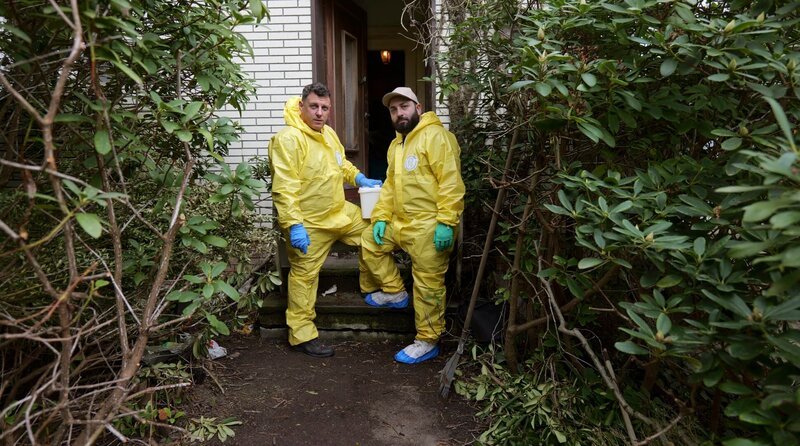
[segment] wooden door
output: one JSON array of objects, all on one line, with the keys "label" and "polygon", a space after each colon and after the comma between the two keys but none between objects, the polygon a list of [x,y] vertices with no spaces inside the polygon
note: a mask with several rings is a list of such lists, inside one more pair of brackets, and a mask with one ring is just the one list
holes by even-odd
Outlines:
[{"label": "wooden door", "polygon": [[[349,0],[323,0],[320,8],[323,15],[324,57],[315,59],[325,65],[323,82],[327,84],[332,93],[333,111],[329,123],[336,131],[346,151],[347,158],[363,172],[367,174],[366,104],[366,61],[367,17],[365,11]],[[315,72],[322,74],[318,68]],[[315,49],[319,49],[319,45],[315,45]]]}]

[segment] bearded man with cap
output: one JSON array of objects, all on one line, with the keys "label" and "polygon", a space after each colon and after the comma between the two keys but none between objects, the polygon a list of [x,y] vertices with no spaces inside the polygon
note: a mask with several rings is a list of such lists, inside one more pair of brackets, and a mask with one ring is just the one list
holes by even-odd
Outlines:
[{"label": "bearded man with cap", "polygon": [[[367,178],[346,159],[344,148],[334,130],[326,125],[331,109],[330,92],[321,82],[304,86],[301,97],[293,97],[286,102],[284,112],[286,127],[272,137],[269,147],[269,158],[272,177],[272,198],[278,213],[278,222],[294,249],[286,250],[290,265],[286,319],[289,330],[289,342],[293,349],[315,357],[326,357],[334,355],[334,349],[320,343],[315,323],[315,306],[320,270],[334,242],[340,240],[349,245],[358,246],[367,224],[362,218],[359,207],[344,200],[343,181],[362,187],[378,187],[382,181]],[[367,267],[360,258],[359,267],[363,272]]]},{"label": "bearded man with cap", "polygon": [[365,300],[368,305],[389,308],[406,308],[409,298],[391,252],[401,248],[408,253],[412,260],[413,294],[416,334],[414,342],[397,353],[394,360],[402,363],[415,364],[435,357],[439,354],[438,340],[444,330],[444,318],[446,291],[444,280],[453,244],[454,232],[463,211],[465,187],[460,173],[460,148],[454,135],[444,128],[439,118],[432,112],[423,113],[417,97],[409,87],[399,87],[383,97],[383,103],[389,110],[397,136],[389,146],[387,176],[378,201],[371,215],[371,225],[362,233],[361,244],[363,261],[370,265],[370,271],[360,274],[361,291],[367,293]]}]

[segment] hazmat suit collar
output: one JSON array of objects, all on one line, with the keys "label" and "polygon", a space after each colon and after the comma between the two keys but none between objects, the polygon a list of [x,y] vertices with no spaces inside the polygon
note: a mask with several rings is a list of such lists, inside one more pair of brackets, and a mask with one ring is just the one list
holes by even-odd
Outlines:
[{"label": "hazmat suit collar", "polygon": [[285,104],[284,111],[284,118],[287,126],[294,127],[313,138],[323,140],[324,133],[327,132],[328,126],[324,125],[320,131],[316,131],[306,124],[303,120],[300,113],[300,103],[302,99],[300,96],[290,98]]},{"label": "hazmat suit collar", "polygon": [[420,119],[418,124],[412,131],[405,135],[405,136],[398,132],[396,132],[396,139],[399,139],[401,141],[407,141],[412,138],[424,128],[430,126],[443,126],[441,121],[436,115],[433,111],[428,111],[420,115]]}]

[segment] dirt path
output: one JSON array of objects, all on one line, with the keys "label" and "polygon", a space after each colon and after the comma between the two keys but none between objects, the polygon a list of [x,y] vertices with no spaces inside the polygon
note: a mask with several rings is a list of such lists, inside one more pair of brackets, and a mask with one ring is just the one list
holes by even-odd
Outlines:
[{"label": "dirt path", "polygon": [[228,349],[229,357],[217,360],[214,375],[227,392],[223,395],[212,379],[207,379],[189,395],[192,414],[222,417],[234,416],[244,424],[235,427],[236,436],[225,443],[239,445],[387,445],[444,446],[470,444],[479,430],[473,417],[474,409],[452,391],[449,401],[442,401],[438,396],[439,379],[438,373],[453,350],[449,347],[436,359],[414,366],[395,363],[392,356],[407,342],[387,341],[363,342],[348,341],[332,342],[337,351],[333,358],[317,359],[289,350],[287,343],[251,336],[225,338],[222,344]]}]

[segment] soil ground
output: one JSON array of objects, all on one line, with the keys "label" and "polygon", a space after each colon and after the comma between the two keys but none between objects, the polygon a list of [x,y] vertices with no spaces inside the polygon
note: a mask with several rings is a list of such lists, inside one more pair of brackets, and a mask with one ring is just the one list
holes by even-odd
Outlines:
[{"label": "soil ground", "polygon": [[234,427],[235,437],[228,440],[225,444],[278,446],[291,445],[382,445],[446,446],[471,444],[482,429],[474,417],[475,409],[451,389],[449,400],[439,398],[439,372],[455,349],[446,347],[438,358],[413,366],[396,363],[393,358],[394,353],[405,346],[408,341],[335,341],[328,343],[336,348],[335,357],[318,359],[290,350],[286,341],[277,341],[254,336],[232,336],[221,340],[229,355],[214,361],[213,379],[206,379],[188,395],[188,413],[221,419],[233,416],[243,424]]}]

